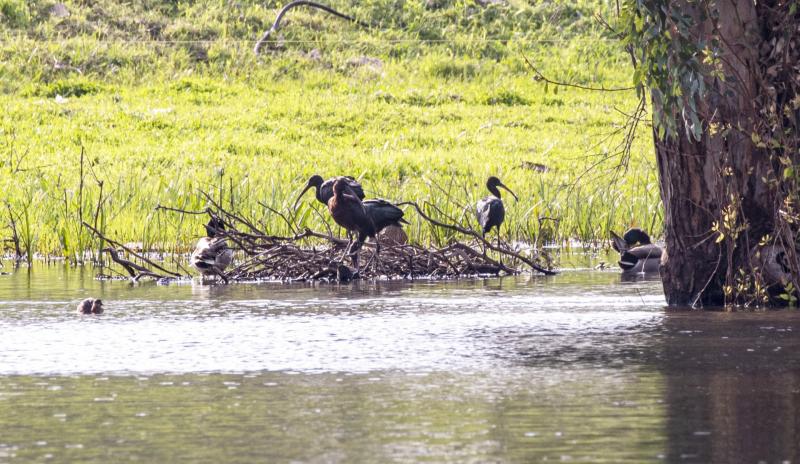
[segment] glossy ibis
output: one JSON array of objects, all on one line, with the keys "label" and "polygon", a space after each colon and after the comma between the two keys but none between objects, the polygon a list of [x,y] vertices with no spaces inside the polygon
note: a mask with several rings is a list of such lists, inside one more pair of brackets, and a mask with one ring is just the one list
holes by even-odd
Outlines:
[{"label": "glossy ibis", "polygon": [[647,273],[655,273],[659,271],[662,254],[662,248],[652,243],[649,235],[639,228],[630,228],[621,238],[612,231],[612,245],[615,250],[620,253],[620,260],[618,263],[624,274]]},{"label": "glossy ibis", "polygon": [[224,234],[225,228],[224,223],[219,219],[213,218],[205,225],[207,236],[199,240],[195,249],[191,256],[190,261],[191,265],[200,272],[203,277],[211,275],[219,276],[226,284],[229,280],[223,271],[231,264],[233,252],[228,246],[224,237],[219,234]]},{"label": "glossy ibis", "polygon": [[363,200],[365,196],[362,187],[353,177],[347,176],[334,177],[324,182],[322,177],[318,175],[313,175],[308,181],[305,187],[296,200],[295,205],[299,202],[300,198],[311,188],[315,188],[315,198],[321,203],[327,206],[330,199],[334,195],[333,186],[336,180],[342,179],[359,200]]},{"label": "glossy ibis", "polygon": [[482,235],[485,236],[492,228],[496,228],[498,233],[498,244],[500,227],[504,220],[505,214],[505,210],[498,187],[505,189],[517,200],[517,196],[495,176],[492,176],[487,179],[486,187],[492,195],[479,200],[476,205],[478,221],[482,229]]},{"label": "glossy ibis", "polygon": [[77,312],[80,314],[101,314],[104,312],[102,300],[93,298],[86,298],[80,302],[77,306]]},{"label": "glossy ibis", "polygon": [[369,199],[362,202],[368,216],[372,221],[375,227],[376,232],[380,238],[386,237],[386,242],[390,244],[404,244],[407,240],[407,236],[402,228],[402,224],[409,224],[403,217],[405,212],[395,205],[383,199]]},{"label": "glossy ibis", "polygon": [[[328,208],[335,222],[348,231],[356,233],[358,237],[356,241],[351,238],[344,254],[353,256],[353,263],[358,272],[358,252],[367,238],[371,237],[375,239],[376,235],[375,225],[370,218],[364,205],[353,190],[349,188],[348,180],[340,178],[335,181],[333,187],[333,195],[328,202]],[[380,245],[376,238],[376,255],[380,252]]]}]

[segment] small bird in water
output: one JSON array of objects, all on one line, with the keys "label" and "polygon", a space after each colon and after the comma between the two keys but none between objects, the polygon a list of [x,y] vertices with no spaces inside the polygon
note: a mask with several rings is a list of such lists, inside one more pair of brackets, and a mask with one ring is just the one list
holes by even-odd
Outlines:
[{"label": "small bird in water", "polygon": [[648,234],[641,229],[637,228],[630,228],[621,238],[612,231],[612,246],[616,251],[620,253],[620,260],[618,263],[624,274],[645,273],[658,273],[659,269],[663,250],[659,246],[652,243]]},{"label": "small bird in water", "polygon": [[104,312],[102,300],[93,298],[86,298],[80,302],[77,306],[77,313],[82,314],[101,314]]},{"label": "small bird in water", "polygon": [[190,261],[191,265],[200,272],[203,277],[214,275],[219,276],[227,285],[228,279],[224,272],[232,261],[233,252],[228,246],[224,236],[219,236],[225,232],[224,222],[217,218],[213,218],[205,225],[207,236],[199,240],[195,249],[191,256]]},{"label": "small bird in water", "polygon": [[[376,230],[375,225],[368,215],[365,207],[357,196],[349,187],[345,179],[337,179],[334,183],[333,189],[334,195],[328,200],[328,208],[335,222],[348,231],[358,234],[357,242],[351,238],[344,254],[353,256],[353,262],[357,272],[358,270],[358,253],[367,237],[376,238]],[[380,243],[375,239],[376,246],[375,257],[380,253]]]},{"label": "small bird in water", "polygon": [[350,176],[344,176],[336,177],[323,181],[322,177],[318,175],[313,175],[308,181],[305,187],[296,200],[295,207],[302,196],[311,188],[315,188],[315,198],[321,203],[327,206],[329,199],[334,196],[333,187],[336,180],[343,180],[358,199],[363,200],[365,196],[363,189],[360,183]]},{"label": "small bird in water", "polygon": [[484,237],[488,234],[493,227],[496,228],[498,235],[498,245],[500,238],[499,239],[500,226],[504,222],[505,212],[504,206],[498,186],[509,192],[517,201],[518,199],[515,193],[506,186],[496,176],[492,176],[487,179],[486,187],[492,195],[484,198],[478,201],[476,207],[477,217]]}]

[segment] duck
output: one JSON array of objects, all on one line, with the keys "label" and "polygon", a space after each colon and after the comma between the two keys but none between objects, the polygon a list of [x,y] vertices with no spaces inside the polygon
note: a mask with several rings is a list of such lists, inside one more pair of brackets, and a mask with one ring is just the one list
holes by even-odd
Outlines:
[{"label": "duck", "polygon": [[515,193],[501,182],[496,176],[490,176],[486,182],[486,186],[491,195],[479,200],[476,205],[476,213],[479,224],[480,224],[483,237],[490,232],[492,228],[496,228],[499,237],[500,226],[504,222],[505,210],[501,195],[498,187],[505,189],[514,197],[515,201],[518,199]]},{"label": "duck", "polygon": [[101,314],[104,312],[103,303],[101,299],[90,298],[86,298],[80,302],[77,306],[77,313],[82,314]]},{"label": "duck", "polygon": [[314,188],[317,201],[327,206],[330,199],[334,194],[333,188],[334,184],[337,180],[343,180],[352,192],[359,200],[363,200],[365,196],[363,189],[360,183],[351,176],[340,176],[331,178],[326,181],[319,175],[315,174],[309,178],[306,185],[297,198],[294,205],[296,206],[300,199],[309,189]]},{"label": "duck", "polygon": [[648,234],[639,228],[631,228],[620,237],[612,231],[612,246],[616,251],[620,253],[620,259],[618,263],[623,272],[627,274],[642,273],[655,273],[659,272],[660,265],[663,252],[662,248],[652,243]]},{"label": "duck", "polygon": [[200,239],[197,244],[191,256],[190,261],[191,265],[200,272],[203,277],[210,276],[218,276],[227,284],[229,281],[224,271],[232,262],[233,252],[228,246],[224,237],[225,227],[223,221],[217,218],[212,218],[205,226],[207,236]]}]

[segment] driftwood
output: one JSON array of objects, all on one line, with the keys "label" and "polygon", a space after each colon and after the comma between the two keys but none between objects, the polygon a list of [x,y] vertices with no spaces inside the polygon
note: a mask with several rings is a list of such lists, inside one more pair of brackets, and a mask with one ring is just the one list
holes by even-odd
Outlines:
[{"label": "driftwood", "polygon": [[[102,250],[110,255],[112,260],[124,268],[133,281],[137,281],[143,277],[151,277],[157,279],[183,277],[183,274],[168,270],[146,257],[134,251],[123,244],[107,237],[93,226],[82,220],[82,225],[110,246],[106,247]],[[121,257],[116,248],[119,248],[148,265],[150,268]],[[156,269],[164,274],[156,273],[151,269]]]},{"label": "driftwood", "polygon": [[[363,263],[358,270],[351,267],[351,258],[343,255],[348,241],[328,233],[298,228],[292,215],[277,211],[264,205],[268,210],[280,216],[294,234],[285,236],[272,235],[263,231],[251,221],[234,211],[228,211],[209,195],[202,193],[210,206],[200,211],[191,211],[160,205],[156,209],[181,214],[208,215],[221,221],[227,226],[223,236],[227,239],[229,246],[238,252],[235,266],[226,270],[226,277],[232,281],[257,280],[302,281],[309,280],[349,281],[355,278],[378,279],[410,279],[419,278],[442,279],[486,275],[511,275],[521,273],[523,265],[549,276],[557,273],[539,261],[549,262],[544,255],[528,257],[502,243],[492,243],[484,239],[477,231],[458,225],[444,223],[431,217],[415,202],[407,202],[398,204],[409,206],[417,213],[416,217],[434,226],[449,230],[466,237],[467,241],[452,241],[441,247],[381,242],[381,252],[376,256],[374,242],[366,242],[360,253]],[[83,223],[90,231],[110,245],[105,251],[136,280],[145,276],[157,278],[184,277],[179,273],[170,271],[119,243],[105,236],[89,224]],[[124,258],[115,251],[120,248],[142,263],[140,265]]]},{"label": "driftwood", "polygon": [[262,48],[269,40],[272,33],[278,30],[283,16],[291,9],[300,6],[307,6],[322,10],[334,16],[354,23],[365,28],[369,28],[370,26],[352,17],[342,13],[328,6],[311,1],[301,0],[297,0],[289,3],[280,10],[272,26],[259,38],[254,47],[254,54],[259,55]]}]

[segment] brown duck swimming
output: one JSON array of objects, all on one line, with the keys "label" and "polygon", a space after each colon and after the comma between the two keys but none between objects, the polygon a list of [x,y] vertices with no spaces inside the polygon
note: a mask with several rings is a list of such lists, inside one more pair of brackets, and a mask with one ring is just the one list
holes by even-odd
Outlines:
[{"label": "brown duck swimming", "polygon": [[93,298],[86,298],[80,302],[77,306],[77,312],[80,314],[101,314],[104,312],[102,300]]}]

